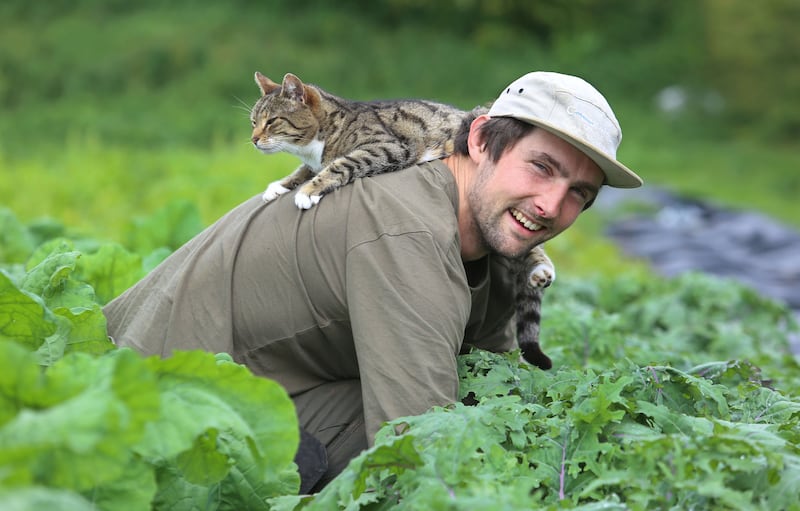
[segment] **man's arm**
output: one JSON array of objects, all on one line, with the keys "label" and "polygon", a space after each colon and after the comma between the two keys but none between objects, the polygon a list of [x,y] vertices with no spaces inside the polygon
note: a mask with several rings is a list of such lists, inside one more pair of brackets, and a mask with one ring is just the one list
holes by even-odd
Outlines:
[{"label": "man's arm", "polygon": [[347,259],[347,297],[361,381],[368,441],[371,446],[376,432],[384,421],[403,416],[420,414],[432,406],[449,404],[457,400],[458,382],[456,357],[459,351],[470,310],[470,296],[463,271],[457,240],[445,249],[439,247],[428,232],[384,236],[361,244],[351,250]]}]

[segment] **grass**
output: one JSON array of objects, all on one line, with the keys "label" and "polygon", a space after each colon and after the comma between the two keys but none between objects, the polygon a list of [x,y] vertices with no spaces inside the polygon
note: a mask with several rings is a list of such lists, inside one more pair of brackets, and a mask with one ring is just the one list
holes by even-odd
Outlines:
[{"label": "grass", "polygon": [[205,223],[210,223],[240,202],[262,191],[269,181],[293,168],[295,162],[291,156],[276,155],[268,160],[246,144],[224,145],[197,150],[186,147],[176,147],[147,151],[100,144],[96,139],[88,138],[69,142],[59,157],[17,159],[10,165],[3,160],[3,174],[8,177],[0,183],[0,196],[3,204],[25,221],[41,217],[51,217],[80,232],[122,242],[120,235],[135,217],[147,216],[172,200],[183,199],[197,203]]}]

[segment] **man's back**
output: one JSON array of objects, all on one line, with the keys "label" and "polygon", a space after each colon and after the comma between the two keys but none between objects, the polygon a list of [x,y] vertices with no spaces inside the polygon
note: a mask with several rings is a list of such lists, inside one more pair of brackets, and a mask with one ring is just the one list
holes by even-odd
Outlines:
[{"label": "man's back", "polygon": [[456,212],[456,188],[451,174],[441,163],[435,162],[401,172],[358,181],[325,198],[315,209],[300,212],[289,197],[264,205],[258,197],[245,202],[186,244],[136,286],[105,307],[110,334],[118,344],[131,346],[146,354],[167,355],[175,349],[199,349],[231,353],[235,360],[246,364],[256,373],[278,380],[293,395],[325,381],[360,377],[354,337],[366,339],[377,349],[410,351],[414,347],[403,343],[418,335],[436,345],[447,342],[449,354],[448,370],[453,366],[470,310],[470,299],[460,253]]}]

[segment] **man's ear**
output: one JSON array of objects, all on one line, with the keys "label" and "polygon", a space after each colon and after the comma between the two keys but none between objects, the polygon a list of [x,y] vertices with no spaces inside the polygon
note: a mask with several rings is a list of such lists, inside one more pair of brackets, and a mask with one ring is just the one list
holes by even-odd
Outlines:
[{"label": "man's ear", "polygon": [[485,151],[486,149],[481,128],[484,123],[490,119],[490,116],[484,114],[477,117],[471,122],[469,134],[467,140],[467,144],[470,158],[477,163],[485,157]]}]

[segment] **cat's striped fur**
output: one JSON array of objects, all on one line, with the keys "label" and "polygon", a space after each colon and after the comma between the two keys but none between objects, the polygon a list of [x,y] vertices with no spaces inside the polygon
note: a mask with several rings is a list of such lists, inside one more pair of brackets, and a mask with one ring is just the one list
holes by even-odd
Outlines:
[{"label": "cat's striped fur", "polygon": [[[298,156],[303,163],[290,175],[269,185],[263,195],[265,202],[296,188],[295,203],[301,210],[313,207],[323,196],[361,177],[404,169],[415,164],[444,157],[453,153],[455,136],[464,122],[474,117],[478,111],[466,112],[449,105],[423,100],[402,100],[367,102],[350,101],[333,95],[313,85],[305,84],[289,72],[279,85],[256,71],[255,80],[263,94],[251,110],[252,141],[256,148],[265,153],[286,152]],[[524,258],[510,262],[516,274],[516,306],[518,341],[526,361],[548,370],[553,363],[541,350],[538,340],[543,289],[555,279],[555,268],[541,247],[536,247]]]}]

